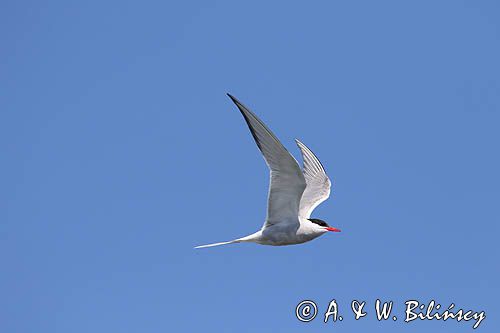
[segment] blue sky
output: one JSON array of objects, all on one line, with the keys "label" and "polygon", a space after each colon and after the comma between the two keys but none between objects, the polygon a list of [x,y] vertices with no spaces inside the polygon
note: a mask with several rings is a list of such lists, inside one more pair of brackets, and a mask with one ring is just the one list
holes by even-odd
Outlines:
[{"label": "blue sky", "polygon": [[[496,1],[320,1],[316,2],[158,1],[23,1],[3,1],[0,12],[0,143],[2,154],[0,166],[0,330],[4,332],[321,332],[330,330],[384,332],[471,332],[473,323],[432,321],[403,322],[405,300],[413,299],[487,312],[479,331],[498,332],[499,230],[500,8]],[[261,117],[296,157],[301,156],[292,139],[299,138],[318,155],[334,183],[333,196],[312,215],[342,230],[306,244],[287,247],[268,247],[246,244],[193,251],[195,245],[232,239],[256,231],[265,218],[268,171],[239,112],[224,93],[231,92]],[[295,307],[302,299],[313,299],[321,313],[308,325],[295,319]],[[393,300],[398,321],[377,322],[372,308],[376,299]],[[344,321],[324,325],[319,318],[331,299],[337,300]],[[352,300],[366,300],[367,317],[355,322],[348,306]]]}]

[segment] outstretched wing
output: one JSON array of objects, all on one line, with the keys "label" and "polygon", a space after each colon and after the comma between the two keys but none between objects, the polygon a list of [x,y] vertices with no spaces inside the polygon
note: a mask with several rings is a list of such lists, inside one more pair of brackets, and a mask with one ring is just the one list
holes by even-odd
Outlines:
[{"label": "outstretched wing", "polygon": [[257,116],[232,96],[228,95],[240,110],[270,170],[270,184],[268,198],[267,217],[263,228],[279,223],[298,223],[299,207],[302,195],[306,186],[306,182],[303,174],[297,162],[276,137]]},{"label": "outstretched wing", "polygon": [[299,216],[306,218],[310,218],[312,212],[317,206],[328,198],[330,194],[331,183],[320,161],[306,145],[296,139],[296,142],[301,151],[303,159],[303,172],[307,185],[302,196],[300,203]]}]

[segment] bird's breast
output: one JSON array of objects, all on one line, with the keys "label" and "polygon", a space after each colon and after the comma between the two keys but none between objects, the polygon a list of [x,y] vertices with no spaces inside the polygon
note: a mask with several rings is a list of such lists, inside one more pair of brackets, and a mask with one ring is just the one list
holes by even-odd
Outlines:
[{"label": "bird's breast", "polygon": [[300,226],[294,225],[281,225],[277,224],[267,228],[262,231],[262,236],[258,243],[268,245],[273,245],[277,246],[284,245],[300,244],[311,240],[321,235],[313,233],[308,229]]}]

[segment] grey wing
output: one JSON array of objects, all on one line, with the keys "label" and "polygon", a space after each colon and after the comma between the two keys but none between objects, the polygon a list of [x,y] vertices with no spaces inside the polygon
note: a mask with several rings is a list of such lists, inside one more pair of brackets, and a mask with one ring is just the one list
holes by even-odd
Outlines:
[{"label": "grey wing", "polygon": [[232,96],[228,94],[241,112],[270,170],[270,184],[268,198],[267,217],[263,228],[279,223],[296,223],[298,226],[298,220],[300,200],[306,186],[306,182],[303,174],[296,160],[284,147],[276,137],[257,116]]},{"label": "grey wing", "polygon": [[301,151],[303,159],[303,172],[307,185],[300,202],[299,215],[304,218],[310,218],[312,211],[321,203],[329,197],[331,189],[331,183],[320,161],[306,145],[296,139],[296,142]]}]

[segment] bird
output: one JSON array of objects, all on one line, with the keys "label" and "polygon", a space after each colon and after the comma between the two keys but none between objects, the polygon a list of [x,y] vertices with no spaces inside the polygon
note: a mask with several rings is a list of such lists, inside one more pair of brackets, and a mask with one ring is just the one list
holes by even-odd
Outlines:
[{"label": "bird", "polygon": [[331,195],[331,182],[322,164],[312,151],[303,143],[297,139],[294,139],[301,152],[303,160],[303,170],[299,165],[295,158],[289,153],[279,140],[265,124],[248,108],[228,92],[228,97],[232,100],[242,114],[255,141],[263,156],[266,163],[270,170],[270,184],[268,193],[267,214],[266,219],[261,229],[250,235],[229,241],[197,246],[195,249],[238,243],[254,243],[262,245],[281,246],[299,244],[310,241],[328,232],[340,232],[341,230],[331,226],[323,220],[310,217],[314,209]]}]

